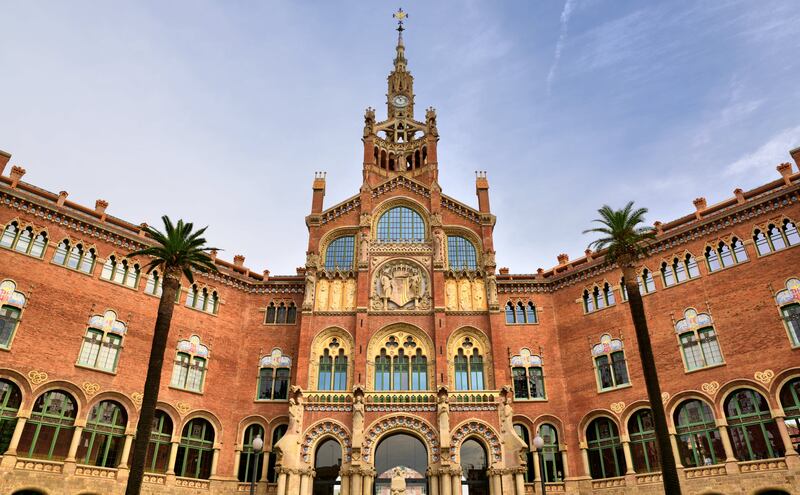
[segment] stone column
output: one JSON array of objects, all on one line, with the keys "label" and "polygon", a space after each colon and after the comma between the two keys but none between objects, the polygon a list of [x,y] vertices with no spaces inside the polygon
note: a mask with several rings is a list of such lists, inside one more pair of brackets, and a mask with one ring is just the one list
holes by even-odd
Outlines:
[{"label": "stone column", "polygon": [[[235,454],[233,471],[233,475],[238,477],[239,467],[240,469],[241,457],[242,452],[239,448],[235,449]],[[249,480],[244,480],[247,481]]]},{"label": "stone column", "polygon": [[684,468],[681,461],[680,452],[677,441],[677,434],[670,434],[670,441],[672,449],[674,459],[675,459],[676,468]]},{"label": "stone column", "polygon": [[796,466],[800,463],[800,459],[798,459],[798,454],[794,449],[785,421],[785,417],[780,415],[775,415],[774,418],[784,445],[785,451],[784,455],[788,466]]},{"label": "stone column", "polygon": [[515,481],[516,495],[525,495],[525,487],[524,476],[522,472],[515,472]]},{"label": "stone column", "polygon": [[286,490],[287,476],[286,472],[279,468],[279,471],[277,481],[277,495],[286,495]]},{"label": "stone column", "polygon": [[340,495],[350,495],[350,475],[348,470],[340,469],[341,484]]},{"label": "stone column", "polygon": [[361,495],[363,492],[362,476],[359,470],[355,470],[351,475],[351,495]]},{"label": "stone column", "polygon": [[500,473],[495,473],[490,476],[490,495],[502,495],[502,481]]},{"label": "stone column", "polygon": [[301,474],[300,483],[300,491],[299,495],[310,495],[309,488],[310,475],[305,472]]},{"label": "stone column", "polygon": [[583,475],[588,478],[592,477],[591,476],[591,472],[589,460],[588,455],[588,449],[584,447],[581,448],[581,453],[584,472]]},{"label": "stone column", "polygon": [[166,475],[175,475],[175,465],[177,457],[177,453],[179,444],[178,442],[172,442],[170,451],[168,464],[167,468]]},{"label": "stone column", "polygon": [[539,482],[541,474],[540,471],[540,459],[539,457],[540,455],[538,451],[533,451],[533,458],[534,476],[534,480],[531,481]]},{"label": "stone column", "polygon": [[569,464],[568,459],[566,453],[566,451],[560,449],[559,454],[561,457],[563,467],[562,478],[563,479],[565,480],[570,477]]},{"label": "stone column", "polygon": [[459,467],[454,469],[451,473],[452,495],[461,495],[462,492],[461,487],[461,468]]},{"label": "stone column", "polygon": [[217,447],[213,448],[212,461],[210,474],[210,478],[212,478],[216,476],[218,464],[219,457],[219,453],[220,449]]},{"label": "stone column", "polygon": [[625,475],[635,475],[635,471],[634,469],[632,455],[630,447],[630,442],[627,440],[622,441],[624,456],[626,464],[626,470]]},{"label": "stone column", "polygon": [[26,417],[18,417],[12,437],[9,445],[4,455],[5,456],[17,456],[17,449],[26,423],[28,418]]},{"label": "stone column", "polygon": [[135,434],[131,433],[132,434],[126,434],[122,452],[121,461],[118,467],[121,469],[128,469],[128,466],[127,462],[129,457],[133,439]]},{"label": "stone column", "polygon": [[76,455],[83,429],[83,426],[76,426],[74,430],[69,449],[65,462],[76,462]]},{"label": "stone column", "polygon": [[363,487],[363,495],[372,495],[373,486],[375,473],[373,472],[365,472],[364,474],[362,483]]},{"label": "stone column", "polygon": [[732,447],[728,431],[728,428],[726,424],[720,424],[718,427],[723,445],[726,458],[724,462],[725,462],[726,473],[729,475],[734,475],[739,473],[738,465]]},{"label": "stone column", "polygon": [[428,477],[431,494],[429,495],[439,495],[439,484],[438,473],[436,473],[432,470],[428,469]]},{"label": "stone column", "polygon": [[439,481],[441,486],[440,495],[459,495],[457,494],[451,494],[452,486],[450,479],[450,474],[444,469],[440,471],[439,477]]}]

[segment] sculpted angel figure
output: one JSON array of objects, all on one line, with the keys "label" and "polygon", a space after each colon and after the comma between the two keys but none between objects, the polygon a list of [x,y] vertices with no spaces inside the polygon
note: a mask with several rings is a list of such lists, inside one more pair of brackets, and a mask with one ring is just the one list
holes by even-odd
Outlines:
[{"label": "sculpted angel figure", "polygon": [[300,397],[296,396],[289,399],[289,421],[288,430],[293,433],[299,435],[301,430],[303,411],[303,406]]},{"label": "sculpted angel figure", "polygon": [[437,414],[440,437],[444,440],[449,438],[450,431],[449,412],[449,404],[447,394],[440,394],[438,398],[437,409]]},{"label": "sculpted angel figure", "polygon": [[392,475],[390,487],[391,491],[391,495],[405,495],[406,491],[406,484],[405,479],[406,475],[404,467],[395,467],[392,472]]}]

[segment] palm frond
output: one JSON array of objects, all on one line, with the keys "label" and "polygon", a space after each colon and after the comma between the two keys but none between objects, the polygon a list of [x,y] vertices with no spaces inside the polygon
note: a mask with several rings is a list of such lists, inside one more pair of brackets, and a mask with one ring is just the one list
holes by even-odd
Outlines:
[{"label": "palm frond", "polygon": [[652,227],[639,225],[645,222],[644,218],[648,211],[646,208],[634,208],[634,202],[630,201],[622,209],[616,210],[608,205],[603,205],[598,211],[599,217],[592,222],[602,225],[582,232],[586,234],[598,234],[602,236],[588,244],[589,248],[596,251],[605,250],[607,259],[612,262],[616,262],[623,258],[634,258],[642,252],[645,242],[655,237]]}]

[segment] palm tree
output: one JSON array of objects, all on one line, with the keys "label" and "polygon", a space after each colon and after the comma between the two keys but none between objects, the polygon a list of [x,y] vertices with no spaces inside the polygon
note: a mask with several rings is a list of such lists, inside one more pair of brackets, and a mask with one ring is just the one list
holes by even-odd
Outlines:
[{"label": "palm tree", "polygon": [[158,267],[162,274],[162,290],[154,329],[141,409],[136,434],[130,471],[126,489],[126,495],[139,495],[144,473],[145,461],[159,390],[165,350],[169,333],[176,297],[182,274],[193,284],[193,270],[200,272],[217,272],[213,259],[207,253],[215,248],[206,247],[206,240],[202,237],[207,227],[193,231],[193,223],[185,223],[180,219],[175,226],[166,214],[162,218],[164,225],[164,233],[150,226],[145,229],[156,245],[129,253],[127,257],[138,256],[145,256],[153,258],[146,266],[148,274]]},{"label": "palm tree", "polygon": [[652,410],[655,427],[655,431],[661,462],[664,490],[668,495],[681,494],[679,481],[663,406],[660,387],[641,295],[638,282],[637,263],[639,256],[644,254],[644,244],[656,236],[651,227],[641,226],[648,210],[644,208],[634,209],[634,204],[631,200],[622,210],[614,210],[606,204],[597,211],[602,217],[593,221],[603,225],[583,232],[603,235],[588,246],[598,251],[606,249],[605,257],[608,262],[617,264],[623,273],[625,287],[638,345],[648,397]]}]

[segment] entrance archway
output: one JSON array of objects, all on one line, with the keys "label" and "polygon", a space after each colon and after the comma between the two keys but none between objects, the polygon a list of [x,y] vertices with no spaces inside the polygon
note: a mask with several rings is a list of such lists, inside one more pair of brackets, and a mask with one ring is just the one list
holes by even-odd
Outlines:
[{"label": "entrance archway", "polygon": [[342,451],[340,443],[336,439],[328,438],[320,443],[316,451],[314,459],[315,475],[313,483],[313,495],[339,495],[341,483],[340,470],[342,463]]},{"label": "entrance archway", "polygon": [[391,491],[390,486],[394,468],[403,467],[405,471],[406,495],[427,495],[428,491],[426,474],[428,463],[428,454],[424,443],[414,435],[403,433],[396,433],[381,440],[375,452],[374,461],[377,474],[374,485],[374,495],[390,495]]},{"label": "entrance archway", "polygon": [[487,474],[488,464],[488,459],[486,451],[483,445],[477,440],[473,438],[469,438],[462,443],[460,451],[460,462],[462,470],[462,479],[461,483],[462,489],[462,495],[489,495],[489,478]]}]

